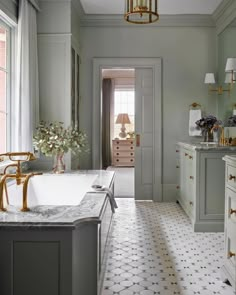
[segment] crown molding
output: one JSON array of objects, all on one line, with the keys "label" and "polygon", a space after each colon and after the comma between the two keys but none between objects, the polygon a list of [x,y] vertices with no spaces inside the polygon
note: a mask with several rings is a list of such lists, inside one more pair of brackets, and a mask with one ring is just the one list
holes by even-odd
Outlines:
[{"label": "crown molding", "polygon": [[215,22],[211,15],[161,15],[159,21],[151,24],[145,24],[140,25],[136,24],[131,24],[125,21],[123,15],[103,15],[87,14],[83,14],[83,16],[81,19],[81,27],[127,27],[134,28],[142,26],[143,27],[174,27],[172,26],[181,27],[187,26],[190,27],[215,27]]},{"label": "crown molding", "polygon": [[234,0],[224,0],[215,11],[212,16],[216,24],[216,32],[218,36],[236,17],[236,1]]}]

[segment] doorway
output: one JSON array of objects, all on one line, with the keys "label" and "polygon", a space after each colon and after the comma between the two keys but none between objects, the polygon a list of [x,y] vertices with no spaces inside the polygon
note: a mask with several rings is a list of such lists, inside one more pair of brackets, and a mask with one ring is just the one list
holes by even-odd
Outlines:
[{"label": "doorway", "polygon": [[135,124],[135,68],[110,68],[106,69],[102,68],[102,91],[101,95],[102,113],[102,168],[110,171],[114,171],[116,176],[114,182],[114,195],[118,198],[134,198],[135,150],[134,138]]},{"label": "doorway", "polygon": [[[136,119],[140,126],[139,130],[135,130],[136,134],[135,145],[135,151],[139,156],[135,158],[138,169],[135,169],[135,200],[145,200],[162,201],[162,124],[162,115],[161,90],[162,86],[161,73],[161,58],[94,58],[93,63],[93,144],[92,155],[93,169],[101,169],[102,167],[102,105],[101,95],[102,83],[102,69],[110,69],[114,68],[119,69],[123,69],[134,68],[138,75],[135,79],[135,89],[138,89],[137,96],[139,100],[139,117]],[[152,88],[152,94],[146,94],[146,90]],[[148,142],[152,146],[144,146]]]}]

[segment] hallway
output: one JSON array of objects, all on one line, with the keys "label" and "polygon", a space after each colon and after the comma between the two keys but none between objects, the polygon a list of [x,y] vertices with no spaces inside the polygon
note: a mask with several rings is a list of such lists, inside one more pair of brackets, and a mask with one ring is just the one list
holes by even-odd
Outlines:
[{"label": "hallway", "polygon": [[235,294],[231,287],[221,281],[220,270],[223,263],[224,239],[224,233],[194,233],[192,227],[188,218],[178,204],[174,203],[166,203],[136,202],[132,199],[117,199],[118,207],[114,216],[110,250],[108,254],[107,270],[106,270],[102,295],[152,295],[156,294],[167,295],[177,294],[186,295],[200,294],[201,295],[211,295],[215,294],[224,295],[230,295]]}]

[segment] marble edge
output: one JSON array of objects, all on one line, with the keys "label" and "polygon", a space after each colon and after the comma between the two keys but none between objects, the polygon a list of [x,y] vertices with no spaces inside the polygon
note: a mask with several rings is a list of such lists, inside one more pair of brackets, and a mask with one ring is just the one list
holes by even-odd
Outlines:
[{"label": "marble edge", "polygon": [[198,143],[193,143],[181,142],[176,143],[180,146],[190,149],[195,150],[214,150],[218,151],[218,150],[222,151],[226,150],[227,151],[236,151],[236,146],[222,146],[218,144],[203,144],[205,145]]},{"label": "marble edge", "polygon": [[236,164],[236,154],[235,156],[233,155],[225,155],[222,159],[227,162],[230,162]]}]

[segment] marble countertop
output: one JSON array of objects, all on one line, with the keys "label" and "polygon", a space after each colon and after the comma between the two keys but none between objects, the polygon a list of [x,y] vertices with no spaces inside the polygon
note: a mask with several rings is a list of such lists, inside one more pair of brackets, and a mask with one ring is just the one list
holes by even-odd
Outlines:
[{"label": "marble countertop", "polygon": [[235,151],[236,153],[236,146],[223,146],[218,144],[212,143],[195,143],[181,142],[176,143],[180,146],[190,149],[195,150],[208,150],[225,151]]},{"label": "marble countertop", "polygon": [[[16,207],[9,206],[7,212],[0,212],[0,231],[10,227],[15,228],[27,229],[33,227],[55,227],[72,228],[78,226],[82,222],[93,222],[100,223],[100,218],[105,201],[107,197],[107,193],[103,191],[97,192],[88,192],[84,197],[78,206],[37,206],[30,208],[30,212],[21,212]],[[114,179],[114,172],[102,170],[81,170],[73,172],[67,173],[65,175],[76,174],[94,174],[99,175],[93,183],[107,187],[111,186]]]}]

